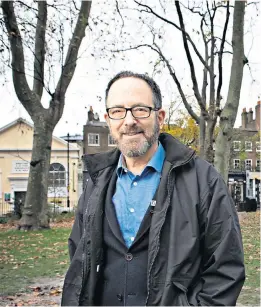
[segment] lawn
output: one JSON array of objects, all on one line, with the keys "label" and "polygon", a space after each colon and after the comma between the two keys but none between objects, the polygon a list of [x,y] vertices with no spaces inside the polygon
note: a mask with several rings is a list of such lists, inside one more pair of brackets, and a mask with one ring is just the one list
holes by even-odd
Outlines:
[{"label": "lawn", "polygon": [[[12,230],[0,229],[0,273],[1,277],[0,288],[0,296],[13,295],[29,290],[28,286],[35,278],[44,277],[48,277],[52,278],[63,277],[68,267],[69,262],[68,258],[67,241],[71,228],[71,222],[56,225],[53,229],[39,232],[19,232],[13,229]],[[259,305],[260,301],[260,215],[258,211],[257,213],[247,213],[241,223],[245,255],[245,260],[247,276],[245,284],[238,301],[238,305]]]},{"label": "lawn", "polygon": [[15,230],[0,232],[0,273],[1,277],[0,288],[0,295],[10,295],[19,292],[26,291],[28,283],[29,285],[35,277],[56,277],[64,275],[68,266],[67,240],[70,232],[70,228],[54,228],[54,229],[37,232],[19,232]]},{"label": "lawn", "polygon": [[246,272],[246,280],[238,301],[239,304],[244,305],[260,306],[260,211],[254,213],[248,213],[241,223],[241,227],[243,239],[245,260]]}]

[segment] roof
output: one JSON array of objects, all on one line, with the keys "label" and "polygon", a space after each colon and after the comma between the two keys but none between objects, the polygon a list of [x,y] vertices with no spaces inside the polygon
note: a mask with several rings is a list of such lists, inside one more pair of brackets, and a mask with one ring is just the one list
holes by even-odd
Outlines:
[{"label": "roof", "polygon": [[[0,133],[1,133],[16,125],[17,124],[23,123],[28,126],[32,128],[34,128],[34,125],[30,122],[25,119],[20,117],[21,118],[19,118],[4,126],[0,128]],[[57,137],[53,135],[52,138],[65,145],[69,144],[67,142],[61,138]],[[69,145],[71,149],[80,150],[75,145],[71,144]]]},{"label": "roof", "polygon": [[89,122],[85,125],[87,126],[91,126],[106,127],[107,129],[108,126],[106,122],[94,121],[90,122]]},{"label": "roof", "polygon": [[[78,134],[74,135],[69,135],[69,141],[83,141],[83,136]],[[65,136],[61,136],[60,138],[67,141],[68,140],[68,136],[67,135]]]}]

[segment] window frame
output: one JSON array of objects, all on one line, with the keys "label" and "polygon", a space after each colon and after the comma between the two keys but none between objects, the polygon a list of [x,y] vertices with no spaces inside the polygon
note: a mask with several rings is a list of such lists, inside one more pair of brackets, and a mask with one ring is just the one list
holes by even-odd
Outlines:
[{"label": "window frame", "polygon": [[115,141],[111,135],[112,134],[108,134],[108,146],[113,147],[117,146],[117,144],[116,143],[111,144],[110,141],[111,139],[114,140],[114,143]]},{"label": "window frame", "polygon": [[[65,188],[67,185],[67,173],[66,169],[62,163],[58,162],[54,162],[52,163],[51,163],[49,168],[48,185],[48,189],[52,188],[54,189]],[[55,168],[54,166],[55,164],[59,165],[59,168]],[[58,184],[60,185],[56,185],[57,180],[60,183]],[[63,185],[60,184],[62,181],[63,183]],[[61,174],[63,175],[62,177],[61,179]],[[53,174],[52,175],[52,176],[49,175]],[[53,168],[52,170],[50,169]],[[55,175],[57,174],[58,176]],[[57,177],[59,178],[56,178]]]},{"label": "window frame", "polygon": [[[236,169],[240,169],[240,159],[234,159],[233,162],[233,168]],[[238,161],[238,167],[235,166],[235,161]]]},{"label": "window frame", "polygon": [[256,145],[255,143],[256,147],[256,152],[261,152],[261,142],[260,141],[256,141]]},{"label": "window frame", "polygon": [[[236,152],[240,151],[241,143],[241,141],[233,141],[233,151],[238,151]],[[235,144],[239,144],[238,148],[239,147],[237,150],[235,147]]]},{"label": "window frame", "polygon": [[[252,168],[252,159],[245,159],[245,170],[250,170],[251,172]],[[247,161],[251,161],[251,165],[250,169],[247,168]]]},{"label": "window frame", "polygon": [[[88,146],[100,146],[100,134],[98,133],[88,133]],[[98,144],[90,143],[90,137],[94,137],[92,136],[98,136]]]},{"label": "window frame", "polygon": [[[252,152],[253,148],[253,144],[252,141],[245,141],[245,151],[248,152]],[[251,144],[250,148],[251,146],[251,149],[247,149],[247,143]]]}]

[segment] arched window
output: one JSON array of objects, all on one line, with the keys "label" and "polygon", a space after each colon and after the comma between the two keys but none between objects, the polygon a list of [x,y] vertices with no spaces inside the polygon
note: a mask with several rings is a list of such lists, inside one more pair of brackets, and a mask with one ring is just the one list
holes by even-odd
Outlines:
[{"label": "arched window", "polygon": [[66,173],[65,168],[62,164],[58,163],[53,163],[50,165],[49,174],[49,187],[65,187],[66,185]]}]

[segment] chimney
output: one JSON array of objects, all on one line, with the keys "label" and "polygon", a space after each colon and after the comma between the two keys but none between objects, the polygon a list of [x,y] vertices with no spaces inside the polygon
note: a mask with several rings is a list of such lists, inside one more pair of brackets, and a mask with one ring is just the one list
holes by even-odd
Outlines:
[{"label": "chimney", "polygon": [[256,116],[255,121],[256,130],[260,131],[261,127],[260,114],[261,110],[260,107],[261,103],[260,99],[257,103],[257,105],[255,107],[255,111],[256,115],[254,116]]},{"label": "chimney", "polygon": [[249,109],[248,118],[248,123],[251,123],[253,120],[253,113],[252,108]]},{"label": "chimney", "polygon": [[241,113],[242,128],[245,129],[247,128],[248,120],[247,115],[248,113],[246,112],[246,108],[243,108],[242,115]]},{"label": "chimney", "polygon": [[88,118],[87,123],[92,122],[93,122],[94,116],[93,110],[92,106],[90,106],[90,110],[88,112]]}]

